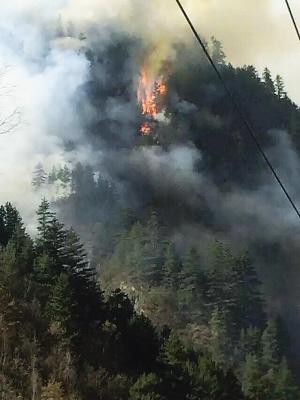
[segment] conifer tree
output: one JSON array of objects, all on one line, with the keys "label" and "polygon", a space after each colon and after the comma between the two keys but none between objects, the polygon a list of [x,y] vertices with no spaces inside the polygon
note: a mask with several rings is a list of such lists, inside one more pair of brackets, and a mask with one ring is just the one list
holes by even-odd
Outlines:
[{"label": "conifer tree", "polygon": [[232,295],[236,298],[235,302],[234,317],[238,330],[252,326],[262,327],[265,322],[264,305],[262,300],[262,296],[260,291],[261,285],[256,272],[249,257],[249,253],[243,253],[236,257],[235,260],[232,276],[233,281],[232,290]]},{"label": "conifer tree", "polygon": [[263,72],[263,78],[265,86],[270,93],[274,94],[275,92],[275,87],[270,70],[267,68],[265,68]]},{"label": "conifer tree", "polygon": [[182,265],[182,269],[178,277],[179,282],[179,288],[178,295],[180,307],[184,310],[184,309],[196,318],[201,318],[204,312],[203,308],[203,304],[205,291],[205,280],[203,272],[201,270],[200,259],[199,255],[197,251],[194,247],[190,247],[183,258]]},{"label": "conifer tree", "polygon": [[50,210],[50,205],[48,201],[44,198],[43,199],[37,211],[37,218],[38,224],[37,228],[38,234],[38,238],[37,240],[39,244],[39,241],[41,245],[46,242],[48,234],[49,234],[49,228],[55,217],[54,213]]},{"label": "conifer tree", "polygon": [[276,75],[275,84],[276,94],[278,97],[280,99],[284,97],[286,93],[284,89],[284,83],[282,77],[280,75]]},{"label": "conifer tree", "polygon": [[56,176],[57,179],[61,181],[63,187],[66,188],[70,182],[71,180],[71,172],[67,165],[64,165],[64,167],[60,168],[57,173]]},{"label": "conifer tree", "polygon": [[164,246],[162,232],[157,213],[153,211],[145,227],[144,244],[143,248],[144,252],[144,258],[143,256],[144,266],[142,272],[143,276],[145,280],[152,284],[158,284],[161,278],[162,259]]},{"label": "conifer tree", "polygon": [[236,351],[239,360],[238,362],[240,363],[245,361],[247,355],[250,354],[260,354],[261,335],[261,331],[259,328],[250,326],[249,328],[241,330],[240,339],[238,344],[238,348]]},{"label": "conifer tree", "polygon": [[48,175],[48,183],[51,184],[55,183],[57,179],[57,172],[58,174],[56,167],[54,166],[51,170],[49,174]]},{"label": "conifer tree", "polygon": [[300,393],[298,388],[296,387],[294,379],[291,372],[288,367],[286,359],[282,359],[275,377],[274,397],[279,400],[293,400],[299,398]]},{"label": "conifer tree", "polygon": [[164,263],[162,269],[163,278],[163,282],[164,284],[174,286],[172,285],[176,284],[177,279],[177,275],[180,270],[180,262],[176,253],[176,249],[175,248],[174,243],[170,242],[167,246],[164,257]]},{"label": "conifer tree", "polygon": [[49,270],[50,275],[54,275],[58,276],[63,270],[64,253],[66,244],[66,232],[63,225],[56,218],[55,214],[50,209],[50,205],[47,200],[43,199],[41,204],[38,209],[37,213],[38,219],[38,224],[37,228],[38,234],[36,240],[36,247],[37,255],[45,260],[47,259],[50,263]]},{"label": "conifer tree", "polygon": [[229,248],[227,248],[221,241],[215,241],[210,245],[209,250],[207,269],[208,277],[208,288],[207,293],[209,304],[212,309],[217,308],[229,311],[236,306],[236,300],[233,289],[236,283],[234,280],[234,268],[235,262],[234,257]]},{"label": "conifer tree", "polygon": [[223,50],[223,47],[220,41],[219,41],[214,37],[211,38],[212,44],[212,59],[215,63],[220,65],[224,65],[225,63],[226,56]]},{"label": "conifer tree", "polygon": [[212,314],[211,319],[209,323],[211,333],[210,350],[213,359],[218,365],[226,370],[230,368],[232,361],[233,351],[230,339],[227,323],[226,317],[223,312],[216,307]]},{"label": "conifer tree", "polygon": [[18,226],[22,226],[22,221],[21,217],[19,213],[13,205],[9,202],[8,202],[3,206],[2,204],[0,207],[0,245],[6,246],[8,242],[13,235],[14,234],[15,230]]},{"label": "conifer tree", "polygon": [[269,320],[265,329],[262,335],[262,340],[261,338],[262,346],[262,362],[263,366],[266,370],[269,369],[275,369],[275,368],[279,361],[279,349],[277,335],[277,331],[276,324],[274,320]]},{"label": "conifer tree", "polygon": [[80,276],[87,281],[95,279],[95,270],[91,266],[88,260],[83,246],[77,234],[73,228],[69,229],[71,230],[66,231],[65,238],[65,242],[63,248],[61,248],[61,257],[64,269],[73,273]]},{"label": "conifer tree", "polygon": [[130,400],[164,400],[164,397],[160,396],[159,390],[161,385],[161,381],[156,374],[152,373],[148,374],[142,374],[139,378],[130,389]]},{"label": "conifer tree", "polygon": [[38,189],[47,182],[47,174],[44,169],[42,164],[40,163],[38,163],[35,168],[33,174],[32,184],[35,189]]},{"label": "conifer tree", "polygon": [[3,252],[3,259],[4,267],[2,270],[2,278],[10,289],[14,296],[20,298],[24,296],[29,285],[30,276],[33,267],[34,257],[33,243],[30,237],[26,233],[24,228],[20,223],[16,228],[5,249]]},{"label": "conifer tree", "polygon": [[54,286],[50,295],[49,301],[47,305],[47,313],[52,323],[56,323],[70,334],[72,332],[71,327],[72,317],[74,305],[74,295],[72,287],[70,283],[70,277],[66,273],[62,273],[58,278]]},{"label": "conifer tree", "polygon": [[262,391],[261,373],[260,366],[258,360],[256,356],[252,354],[247,354],[245,362],[242,368],[242,388],[244,393],[248,398],[252,400],[261,399]]},{"label": "conifer tree", "polygon": [[[122,256],[124,259],[125,265],[137,271],[143,271],[145,264],[146,251],[145,250],[145,241],[146,241],[145,237],[146,233],[141,223],[137,222],[132,227],[129,232],[128,236],[125,236],[121,244],[122,246]],[[121,252],[121,246],[117,251]]]}]

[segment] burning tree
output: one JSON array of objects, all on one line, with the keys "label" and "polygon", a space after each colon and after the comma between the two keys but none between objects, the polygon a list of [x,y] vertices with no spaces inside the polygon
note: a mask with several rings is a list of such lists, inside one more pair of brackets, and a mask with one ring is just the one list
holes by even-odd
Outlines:
[{"label": "burning tree", "polygon": [[153,121],[155,121],[158,114],[163,111],[161,105],[161,101],[167,92],[167,86],[165,82],[165,77],[161,74],[157,76],[149,71],[143,66],[140,73],[140,77],[137,94],[137,98],[140,105],[142,114],[146,120],[142,124],[139,130],[141,135],[150,135],[153,131]]}]

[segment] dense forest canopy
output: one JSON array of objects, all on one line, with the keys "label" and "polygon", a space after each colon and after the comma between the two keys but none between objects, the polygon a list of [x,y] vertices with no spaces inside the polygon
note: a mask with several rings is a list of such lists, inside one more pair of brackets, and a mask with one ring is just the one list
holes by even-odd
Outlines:
[{"label": "dense forest canopy", "polygon": [[[142,310],[137,310],[134,303],[119,289],[104,293],[99,286],[93,269],[74,230],[68,229],[58,221],[48,202],[43,200],[37,212],[38,234],[33,241],[27,233],[17,210],[9,202],[0,208],[0,261],[1,265],[0,286],[1,321],[1,395],[3,399],[146,399],[229,399],[296,399],[298,390],[285,357],[287,344],[278,320],[267,320],[264,311],[264,300],[259,290],[260,284],[247,254],[235,255],[220,242],[215,242],[210,249],[210,258],[205,271],[202,267],[196,250],[191,249],[182,260],[178,259],[173,245],[157,246],[157,220],[154,214],[145,226],[133,226],[125,247],[120,243],[121,248],[116,253],[114,262],[125,262],[124,266],[138,269],[131,272],[138,278],[150,283],[151,290],[156,290],[156,302],[167,301],[177,313],[173,321],[164,304],[160,305],[173,330],[160,321],[155,328]],[[198,325],[198,337],[189,337],[181,330],[187,322],[192,328],[191,315],[194,325]],[[164,262],[159,266],[158,259]]]}]

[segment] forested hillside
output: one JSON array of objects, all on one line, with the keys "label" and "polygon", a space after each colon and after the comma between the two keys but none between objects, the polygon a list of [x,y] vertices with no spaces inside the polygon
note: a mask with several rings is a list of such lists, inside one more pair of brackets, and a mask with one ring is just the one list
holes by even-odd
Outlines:
[{"label": "forested hillside", "polygon": [[[16,209],[9,202],[0,208],[1,384],[2,399],[181,400],[185,399],[230,400],[295,400],[300,396],[298,387],[300,351],[299,335],[300,321],[298,223],[235,112],[214,73],[195,47],[179,44],[173,45],[172,56],[160,62],[154,78],[149,78],[148,66],[152,51],[135,38],[114,31],[106,44],[100,46],[93,34],[88,42],[82,32],[77,39],[80,43],[78,54],[89,61],[88,80],[78,89],[74,100],[82,137],[64,132],[63,151],[71,157],[64,162],[44,165],[42,159],[33,172],[32,187],[35,196],[45,197],[37,211],[37,236],[29,237]],[[206,46],[253,128],[259,141],[295,199],[299,199],[300,110],[286,94],[282,78],[265,69],[261,77],[252,65],[237,69],[227,62],[220,42],[213,37]],[[86,246],[86,254],[75,229]]]},{"label": "forested hillside", "polygon": [[[262,307],[262,300],[257,291],[257,283],[254,271],[245,257],[234,258],[221,244],[216,244],[213,252],[210,277],[212,283],[207,283],[207,297],[204,290],[204,275],[199,273],[198,259],[195,252],[190,252],[185,259],[181,273],[173,252],[172,247],[168,246],[162,276],[170,301],[176,292],[181,300],[178,304],[178,322],[182,324],[185,311],[193,304],[194,310],[198,310],[194,318],[205,323],[211,318],[206,328],[211,330],[206,344],[197,350],[191,345],[186,347],[175,332],[166,326],[155,328],[143,313],[137,313],[127,296],[118,289],[104,295],[96,281],[94,272],[86,258],[83,248],[75,232],[65,228],[51,211],[48,202],[43,200],[37,212],[38,233],[34,241],[29,237],[25,230],[17,210],[9,203],[0,208],[1,275],[0,280],[1,327],[1,398],[6,399],[58,399],[129,399],[133,400],[186,399],[230,400],[235,399],[297,399],[298,392],[284,358],[283,337],[278,334],[274,321],[265,322]],[[147,272],[147,280],[157,281],[157,274]],[[230,276],[224,287],[220,286],[223,274]],[[228,271],[220,271],[220,262],[225,265],[227,260]],[[202,301],[209,301],[206,315],[202,315],[205,308]],[[152,252],[151,243],[147,242],[144,249]],[[142,269],[142,259],[134,258]],[[175,281],[182,277],[180,287]],[[132,252],[128,250],[128,257],[133,257]],[[250,295],[254,302],[247,302]],[[232,293],[227,291],[230,284]]]},{"label": "forested hillside", "polygon": [[157,331],[146,317],[137,314],[128,298],[119,289],[104,297],[96,281],[76,233],[72,230],[66,230],[51,211],[47,202],[43,201],[37,213],[38,223],[38,234],[34,242],[26,233],[17,210],[8,203],[0,208],[1,275],[0,280],[1,326],[1,398],[6,399],[117,399],[181,399],[185,398],[230,399],[243,399],[240,385],[231,371],[226,371],[217,366],[208,355],[185,348],[176,334],[167,328]]}]

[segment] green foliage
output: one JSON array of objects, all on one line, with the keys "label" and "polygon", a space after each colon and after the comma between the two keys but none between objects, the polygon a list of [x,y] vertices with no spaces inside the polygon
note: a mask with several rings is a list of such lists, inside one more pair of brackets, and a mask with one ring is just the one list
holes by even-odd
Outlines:
[{"label": "green foliage", "polygon": [[225,370],[229,369],[232,366],[230,365],[232,354],[232,348],[227,323],[226,314],[222,311],[220,309],[216,308],[213,312],[209,323],[211,332],[211,338],[210,351],[212,355],[213,360],[220,366]]},{"label": "green foliage", "polygon": [[15,230],[21,223],[21,219],[20,215],[17,210],[13,207],[11,203],[7,202],[4,206],[2,204],[0,207],[0,246],[2,245],[6,245],[13,235]]},{"label": "green foliage", "polygon": [[[192,399],[196,393],[207,393],[207,398],[215,398],[213,393],[221,393],[221,386],[227,394],[227,386],[236,387],[235,376],[224,375],[217,369],[210,371],[217,389],[209,384],[207,380],[199,380],[198,373],[203,377],[208,376],[203,363],[196,366],[197,353],[187,350],[175,332],[160,336],[148,318],[137,313],[127,296],[119,290],[114,291],[105,300],[95,280],[94,275],[78,237],[73,230],[67,230],[58,222],[47,201],[43,200],[38,212],[38,235],[34,243],[27,235],[20,220],[10,239],[1,251],[0,298],[0,335],[2,354],[1,396],[5,398],[40,399],[54,399],[75,398],[120,400],[141,399]],[[174,249],[167,249],[157,239],[159,232],[156,220],[152,215],[151,222],[146,224],[143,242],[146,253],[151,248],[161,254],[168,254],[167,260],[173,259]],[[192,266],[198,265],[194,253],[189,253],[187,268],[192,273]],[[177,268],[168,271],[177,274]],[[282,382],[285,375],[282,371]]]},{"label": "green foliage", "polygon": [[277,330],[276,326],[275,321],[269,319],[267,326],[264,331],[262,337],[262,363],[265,368],[271,368],[275,367],[278,363],[279,359],[279,351]]},{"label": "green foliage", "polygon": [[71,285],[69,281],[69,276],[63,272],[58,278],[54,285],[48,301],[47,308],[47,313],[51,322],[60,324],[63,329],[69,328],[69,323],[72,316],[72,308],[74,307],[73,300],[73,294]]},{"label": "green foliage", "polygon": [[133,385],[130,390],[130,400],[163,400],[164,398],[159,393],[159,386],[161,385],[161,381],[156,374],[152,373],[148,374],[143,374]]}]

